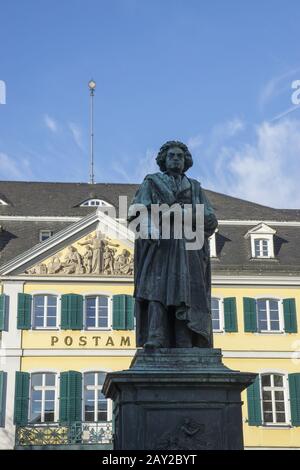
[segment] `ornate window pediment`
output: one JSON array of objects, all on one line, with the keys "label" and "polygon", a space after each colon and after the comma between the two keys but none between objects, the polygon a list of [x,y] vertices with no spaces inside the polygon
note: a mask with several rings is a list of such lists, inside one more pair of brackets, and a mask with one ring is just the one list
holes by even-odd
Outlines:
[{"label": "ornate window pediment", "polygon": [[276,230],[264,223],[261,223],[249,230],[245,235],[246,239],[250,238],[251,248],[251,258],[274,258],[274,235],[276,234]]}]

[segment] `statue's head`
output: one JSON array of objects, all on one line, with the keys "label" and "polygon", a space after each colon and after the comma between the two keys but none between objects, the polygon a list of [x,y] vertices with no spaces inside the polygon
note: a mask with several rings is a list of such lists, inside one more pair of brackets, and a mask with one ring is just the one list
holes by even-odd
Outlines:
[{"label": "statue's head", "polygon": [[187,146],[181,142],[177,141],[168,141],[161,147],[157,156],[156,161],[161,171],[166,171],[170,170],[174,172],[182,173],[187,171],[193,164],[192,154],[189,151]]}]

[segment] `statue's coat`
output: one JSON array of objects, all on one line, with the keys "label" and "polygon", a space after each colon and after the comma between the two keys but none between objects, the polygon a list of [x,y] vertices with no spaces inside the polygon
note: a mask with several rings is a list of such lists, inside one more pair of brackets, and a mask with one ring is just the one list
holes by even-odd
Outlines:
[{"label": "statue's coat", "polygon": [[150,210],[151,204],[165,204],[172,205],[178,203],[192,204],[194,209],[196,204],[204,204],[204,222],[205,238],[203,247],[198,250],[185,250],[185,238],[154,241],[142,239],[135,239],[135,287],[134,291],[137,332],[137,346],[143,346],[147,338],[148,319],[147,314],[147,301],[159,301],[166,307],[183,307],[176,309],[176,315],[178,319],[187,320],[187,325],[196,335],[200,335],[206,347],[212,347],[211,303],[211,275],[208,237],[213,233],[218,224],[215,214],[199,182],[183,175],[179,189],[176,185],[174,178],[165,172],[147,175],[138,190],[131,204],[143,204]]}]

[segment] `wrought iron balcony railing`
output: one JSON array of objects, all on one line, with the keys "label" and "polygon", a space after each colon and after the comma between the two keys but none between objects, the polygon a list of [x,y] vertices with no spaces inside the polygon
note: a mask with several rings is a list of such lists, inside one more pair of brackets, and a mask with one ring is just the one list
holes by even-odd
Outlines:
[{"label": "wrought iron balcony railing", "polygon": [[102,444],[108,445],[112,444],[112,422],[99,422],[95,423],[89,422],[76,422],[69,425],[49,424],[30,424],[23,426],[16,427],[16,446],[38,446],[49,445],[53,446],[58,445],[65,445]]}]

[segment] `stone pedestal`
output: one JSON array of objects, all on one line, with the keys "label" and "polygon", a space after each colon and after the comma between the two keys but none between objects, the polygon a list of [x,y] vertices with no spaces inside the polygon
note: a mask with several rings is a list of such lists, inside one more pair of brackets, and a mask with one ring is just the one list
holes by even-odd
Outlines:
[{"label": "stone pedestal", "polygon": [[256,374],[233,371],[223,365],[221,349],[181,348],[179,349],[159,349],[152,352],[138,350],[129,369],[124,371],[108,373],[102,390],[106,396],[114,401],[114,413],[115,427],[114,450],[190,450],[243,449],[242,415],[241,410],[241,392],[255,380]]}]

